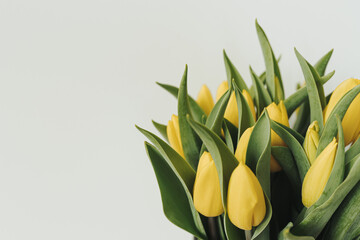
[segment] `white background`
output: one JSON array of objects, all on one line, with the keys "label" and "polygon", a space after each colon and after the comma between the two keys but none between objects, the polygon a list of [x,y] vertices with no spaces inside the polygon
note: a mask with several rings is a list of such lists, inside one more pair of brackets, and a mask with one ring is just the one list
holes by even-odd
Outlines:
[{"label": "white background", "polygon": [[222,49],[226,49],[228,54],[246,80],[250,84],[248,69],[249,64],[259,73],[265,68],[254,25],[256,17],[265,30],[277,55],[282,54],[281,67],[287,96],[294,91],[297,82],[302,82],[302,74],[293,51],[294,45],[312,64],[332,48],[336,48],[328,70],[336,69],[336,75],[326,87],[327,92],[347,78],[360,76],[360,26],[359,3],[355,1],[199,1],[189,0],[175,1],[163,0],[144,1],[104,0],[100,1],[71,0],[53,1],[1,0],[0,5],[0,240],[119,239],[190,239],[190,235],[168,222],[162,212],[161,200],[155,177],[143,145],[145,138],[135,129],[134,123],[152,131],[151,119],[166,123],[177,110],[175,99],[157,86],[155,81],[178,85],[185,65],[189,65],[189,91],[194,97],[202,84],[206,83],[213,92],[226,75],[222,58]]}]

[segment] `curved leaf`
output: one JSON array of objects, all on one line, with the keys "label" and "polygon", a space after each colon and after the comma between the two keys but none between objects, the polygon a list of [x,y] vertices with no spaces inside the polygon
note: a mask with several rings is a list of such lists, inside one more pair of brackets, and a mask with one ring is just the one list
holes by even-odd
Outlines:
[{"label": "curved leaf", "polygon": [[[197,121],[201,122],[202,116],[204,115],[206,116],[202,109],[194,99],[190,96],[188,96],[191,113],[192,117]],[[171,94],[176,98],[178,98],[178,94],[179,90],[177,87],[171,85],[159,83],[160,82],[156,82],[156,83]]]},{"label": "curved leaf", "polygon": [[153,120],[152,121],[152,122],[155,127],[159,132],[162,136],[162,137],[168,141],[167,132],[167,125],[162,124],[157,122]]},{"label": "curved leaf", "polygon": [[145,147],[152,164],[158,183],[160,189],[164,213],[169,220],[177,226],[200,238],[205,239],[206,235],[199,215],[194,207],[191,195],[185,184],[175,170],[161,155],[154,146],[146,142],[145,143]]},{"label": "curved leaf", "polygon": [[326,68],[331,57],[333,52],[333,49],[332,49],[320,59],[318,61],[314,66],[314,67],[320,76],[323,76],[325,73]]},{"label": "curved leaf", "polygon": [[188,188],[191,193],[195,179],[196,174],[192,167],[172,148],[165,142],[161,139],[152,133],[148,131],[137,126],[135,127],[150,140],[158,149],[171,167],[172,165],[176,171],[185,183]]},{"label": "curved leaf", "polygon": [[318,88],[315,80],[321,78],[318,76],[316,71],[312,71],[312,68],[310,64],[301,56],[299,52],[295,49],[295,52],[303,72],[306,83],[306,87],[308,94],[310,106],[310,122],[317,121],[318,121],[320,132],[322,132],[323,128],[323,118],[322,105],[319,94]]},{"label": "curved leaf", "polygon": [[301,181],[302,182],[310,166],[309,162],[301,144],[297,141],[295,137],[292,135],[286,130],[278,123],[272,120],[271,121],[271,127],[283,140],[287,145],[291,151],[294,157],[297,167]]},{"label": "curved leaf", "polygon": [[234,80],[237,86],[242,90],[244,89],[249,92],[249,90],[245,82],[240,74],[236,68],[230,60],[227,55],[225,51],[226,50],[223,50],[224,60],[226,71],[229,88],[232,84],[232,80]]},{"label": "curved leaf", "polygon": [[347,163],[357,155],[360,153],[360,137],[355,141],[357,142],[353,143],[351,147],[346,151],[345,156],[345,163]]},{"label": "curved leaf", "polygon": [[257,112],[259,116],[261,112],[262,112],[264,108],[272,103],[272,100],[268,92],[265,88],[263,84],[261,83],[259,79],[250,67],[250,71],[254,87],[255,86],[255,101],[257,108]]},{"label": "curved leaf", "polygon": [[296,236],[291,233],[290,230],[293,226],[293,223],[290,222],[280,233],[278,239],[279,240],[315,240],[315,238],[308,236]]},{"label": "curved leaf", "polygon": [[187,121],[186,117],[190,112],[187,89],[187,64],[184,72],[181,82],[179,90],[178,101],[178,113],[179,125],[181,141],[183,148],[184,154],[186,159],[196,171],[199,159],[201,143],[197,136],[193,131],[189,125]]},{"label": "curved leaf", "polygon": [[331,142],[332,138],[336,135],[337,129],[336,115],[338,115],[340,119],[341,120],[342,120],[348,108],[348,107],[356,96],[360,93],[360,85],[358,85],[345,94],[339,101],[335,106],[329,116],[326,122],[323,133],[321,135],[317,151],[317,156],[321,153],[326,146]]}]

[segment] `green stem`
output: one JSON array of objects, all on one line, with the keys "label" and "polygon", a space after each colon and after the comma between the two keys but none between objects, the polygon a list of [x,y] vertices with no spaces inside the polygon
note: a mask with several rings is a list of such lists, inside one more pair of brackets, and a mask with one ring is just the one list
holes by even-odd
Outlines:
[{"label": "green stem", "polygon": [[252,236],[251,230],[245,230],[245,234],[246,240],[251,240]]}]

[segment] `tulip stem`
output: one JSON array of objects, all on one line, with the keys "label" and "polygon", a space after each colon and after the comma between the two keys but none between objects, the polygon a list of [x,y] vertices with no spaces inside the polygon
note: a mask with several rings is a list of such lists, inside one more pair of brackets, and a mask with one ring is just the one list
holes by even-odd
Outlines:
[{"label": "tulip stem", "polygon": [[251,230],[245,230],[245,234],[246,240],[251,240],[252,236]]}]

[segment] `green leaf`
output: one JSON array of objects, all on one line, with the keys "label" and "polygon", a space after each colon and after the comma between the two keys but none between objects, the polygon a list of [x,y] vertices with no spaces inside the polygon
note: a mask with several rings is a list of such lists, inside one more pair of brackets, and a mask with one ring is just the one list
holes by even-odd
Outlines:
[{"label": "green leaf", "polygon": [[309,162],[302,146],[292,134],[291,134],[286,130],[278,123],[272,120],[271,121],[271,126],[272,130],[274,130],[287,145],[291,151],[294,157],[297,167],[301,181],[302,182],[310,166]]},{"label": "green leaf", "polygon": [[210,129],[220,136],[221,134],[221,129],[224,117],[224,114],[230,98],[231,92],[229,89],[216,103],[208,117],[205,125]]},{"label": "green leaf", "polygon": [[[257,33],[262,50],[264,58],[266,69],[266,83],[268,87],[271,96],[274,101],[278,104],[280,100],[284,100],[284,90],[281,76],[278,64],[274,55],[274,54],[267,37],[265,33],[256,20],[256,27]],[[277,77],[279,81],[279,87],[276,87],[275,78],[276,77]]]},{"label": "green leaf", "polygon": [[346,197],[334,214],[329,222],[327,229],[328,229],[325,235],[326,239],[332,240],[345,239],[353,239],[360,234],[360,213],[359,215],[360,207],[360,183],[358,183],[353,189]]},{"label": "green leaf", "polygon": [[228,240],[245,240],[245,232],[242,230],[238,228],[234,225],[231,222],[227,214],[225,212],[224,217],[224,222],[225,232]]},{"label": "green leaf", "polygon": [[345,151],[343,130],[342,128],[341,121],[337,116],[338,138],[338,144],[335,158],[332,170],[327,183],[318,201],[314,204],[314,208],[320,205],[326,201],[331,195],[335,190],[338,185],[340,185],[344,178],[345,164]]},{"label": "green leaf", "polygon": [[254,87],[255,86],[256,86],[255,97],[255,101],[257,108],[257,112],[259,116],[263,109],[272,103],[272,100],[268,92],[265,88],[263,84],[261,83],[259,79],[250,67],[250,71]]},{"label": "green leaf", "polygon": [[312,66],[301,56],[299,52],[295,49],[295,52],[302,69],[306,83],[306,88],[308,93],[310,108],[310,122],[317,121],[318,121],[320,132],[321,133],[323,129],[323,118],[322,105],[319,94],[318,88],[315,80],[320,78],[315,70],[313,70]]},{"label": "green leaf", "polygon": [[308,128],[310,124],[310,107],[308,99],[306,99],[302,105],[300,107],[293,129],[297,132],[301,134],[303,136],[305,136]]},{"label": "green leaf", "polygon": [[315,240],[315,238],[308,236],[296,236],[291,233],[290,230],[293,226],[293,223],[290,222],[280,233],[278,239],[279,240]]},{"label": "green leaf", "polygon": [[284,125],[280,123],[278,123],[279,125],[287,131],[294,137],[295,137],[297,141],[301,144],[303,144],[304,140],[304,137],[299,133],[293,129]]},{"label": "green leaf", "polygon": [[174,168],[181,178],[184,181],[190,192],[192,192],[193,185],[195,180],[196,173],[195,172],[188,163],[172,148],[165,142],[161,139],[152,133],[148,131],[137,126],[135,127],[150,140],[159,150],[170,166],[173,166]]},{"label": "green leaf", "polygon": [[234,153],[234,144],[231,134],[227,125],[227,122],[224,121],[223,124],[224,133],[225,137],[225,141],[227,146],[232,153]]},{"label": "green leaf", "polygon": [[238,126],[240,126],[239,129],[237,139],[240,139],[240,137],[245,130],[255,124],[255,120],[253,116],[250,108],[245,98],[240,90],[237,86],[234,86],[235,93],[238,110],[239,116],[239,122]]},{"label": "green leaf", "polygon": [[257,179],[258,179],[263,190],[266,201],[266,215],[263,221],[256,228],[252,239],[269,239],[269,234],[268,230],[264,231],[268,227],[272,214],[272,208],[268,197],[270,197],[270,169],[271,147],[271,135],[270,120],[266,109],[256,123],[250,137],[249,142],[247,150],[246,155],[246,163],[249,167],[256,175]]},{"label": "green leaf", "polygon": [[[188,96],[191,113],[192,117],[197,121],[201,122],[202,116],[204,115],[206,116],[202,109],[194,99],[190,96]],[[171,94],[176,98],[178,98],[178,94],[179,90],[177,87],[171,85],[159,83],[160,82],[156,82],[156,83]]]},{"label": "green leaf", "polygon": [[[221,194],[224,207],[225,215],[227,211],[227,196],[228,184],[231,174],[238,164],[238,161],[218,135],[209,129],[205,126],[195,121],[188,117],[188,121],[191,126],[194,130],[199,136],[209,151],[213,159],[218,173],[221,190]],[[244,232],[237,228],[232,224],[225,220],[225,226],[226,234],[230,240],[235,239],[242,239]]]},{"label": "green leaf", "polygon": [[157,122],[153,120],[152,121],[152,122],[155,127],[159,132],[162,136],[162,137],[168,141],[167,132],[167,125],[162,124]]},{"label": "green leaf", "polygon": [[360,155],[351,169],[348,175],[345,179],[336,189],[330,197],[321,205],[315,208],[309,213],[297,224],[292,228],[292,232],[297,235],[305,235],[312,236],[316,238],[321,232],[333,214],[349,192],[350,192],[360,179]]},{"label": "green leaf", "polygon": [[317,156],[321,153],[326,146],[330,143],[335,136],[337,132],[337,128],[336,115],[338,115],[340,119],[341,120],[342,120],[349,106],[353,100],[360,92],[360,85],[358,85],[345,94],[339,101],[335,106],[329,116],[326,122],[323,133],[322,133],[319,141],[319,145],[317,151]]},{"label": "green leaf", "polygon": [[187,64],[181,82],[179,90],[178,101],[178,114],[180,134],[182,144],[184,153],[186,159],[196,171],[199,159],[201,143],[196,135],[191,128],[187,121],[186,116],[191,113],[190,110],[187,89]]},{"label": "green leaf", "polygon": [[224,49],[223,51],[225,66],[227,77],[229,88],[232,84],[232,80],[234,80],[237,86],[242,90],[244,89],[249,92],[249,90],[245,82],[240,74],[236,68],[230,60],[227,55]]},{"label": "green leaf", "polygon": [[145,147],[154,169],[160,190],[163,206],[164,213],[169,220],[177,226],[200,238],[205,239],[206,235],[199,215],[194,207],[191,195],[185,184],[172,166],[168,164],[168,161],[163,158],[161,154],[157,151],[155,147],[145,141]]},{"label": "green leaf", "polygon": [[324,76],[326,69],[326,68],[331,57],[333,52],[333,49],[332,49],[320,59],[318,61],[314,66],[314,67],[320,76]]},{"label": "green leaf", "polygon": [[296,196],[301,199],[300,192],[301,194],[301,189],[302,185],[298,170],[296,164],[296,163],[292,154],[288,147],[278,146],[274,146],[272,147],[271,148],[271,152],[273,156],[277,161],[280,165],[288,178]]}]

